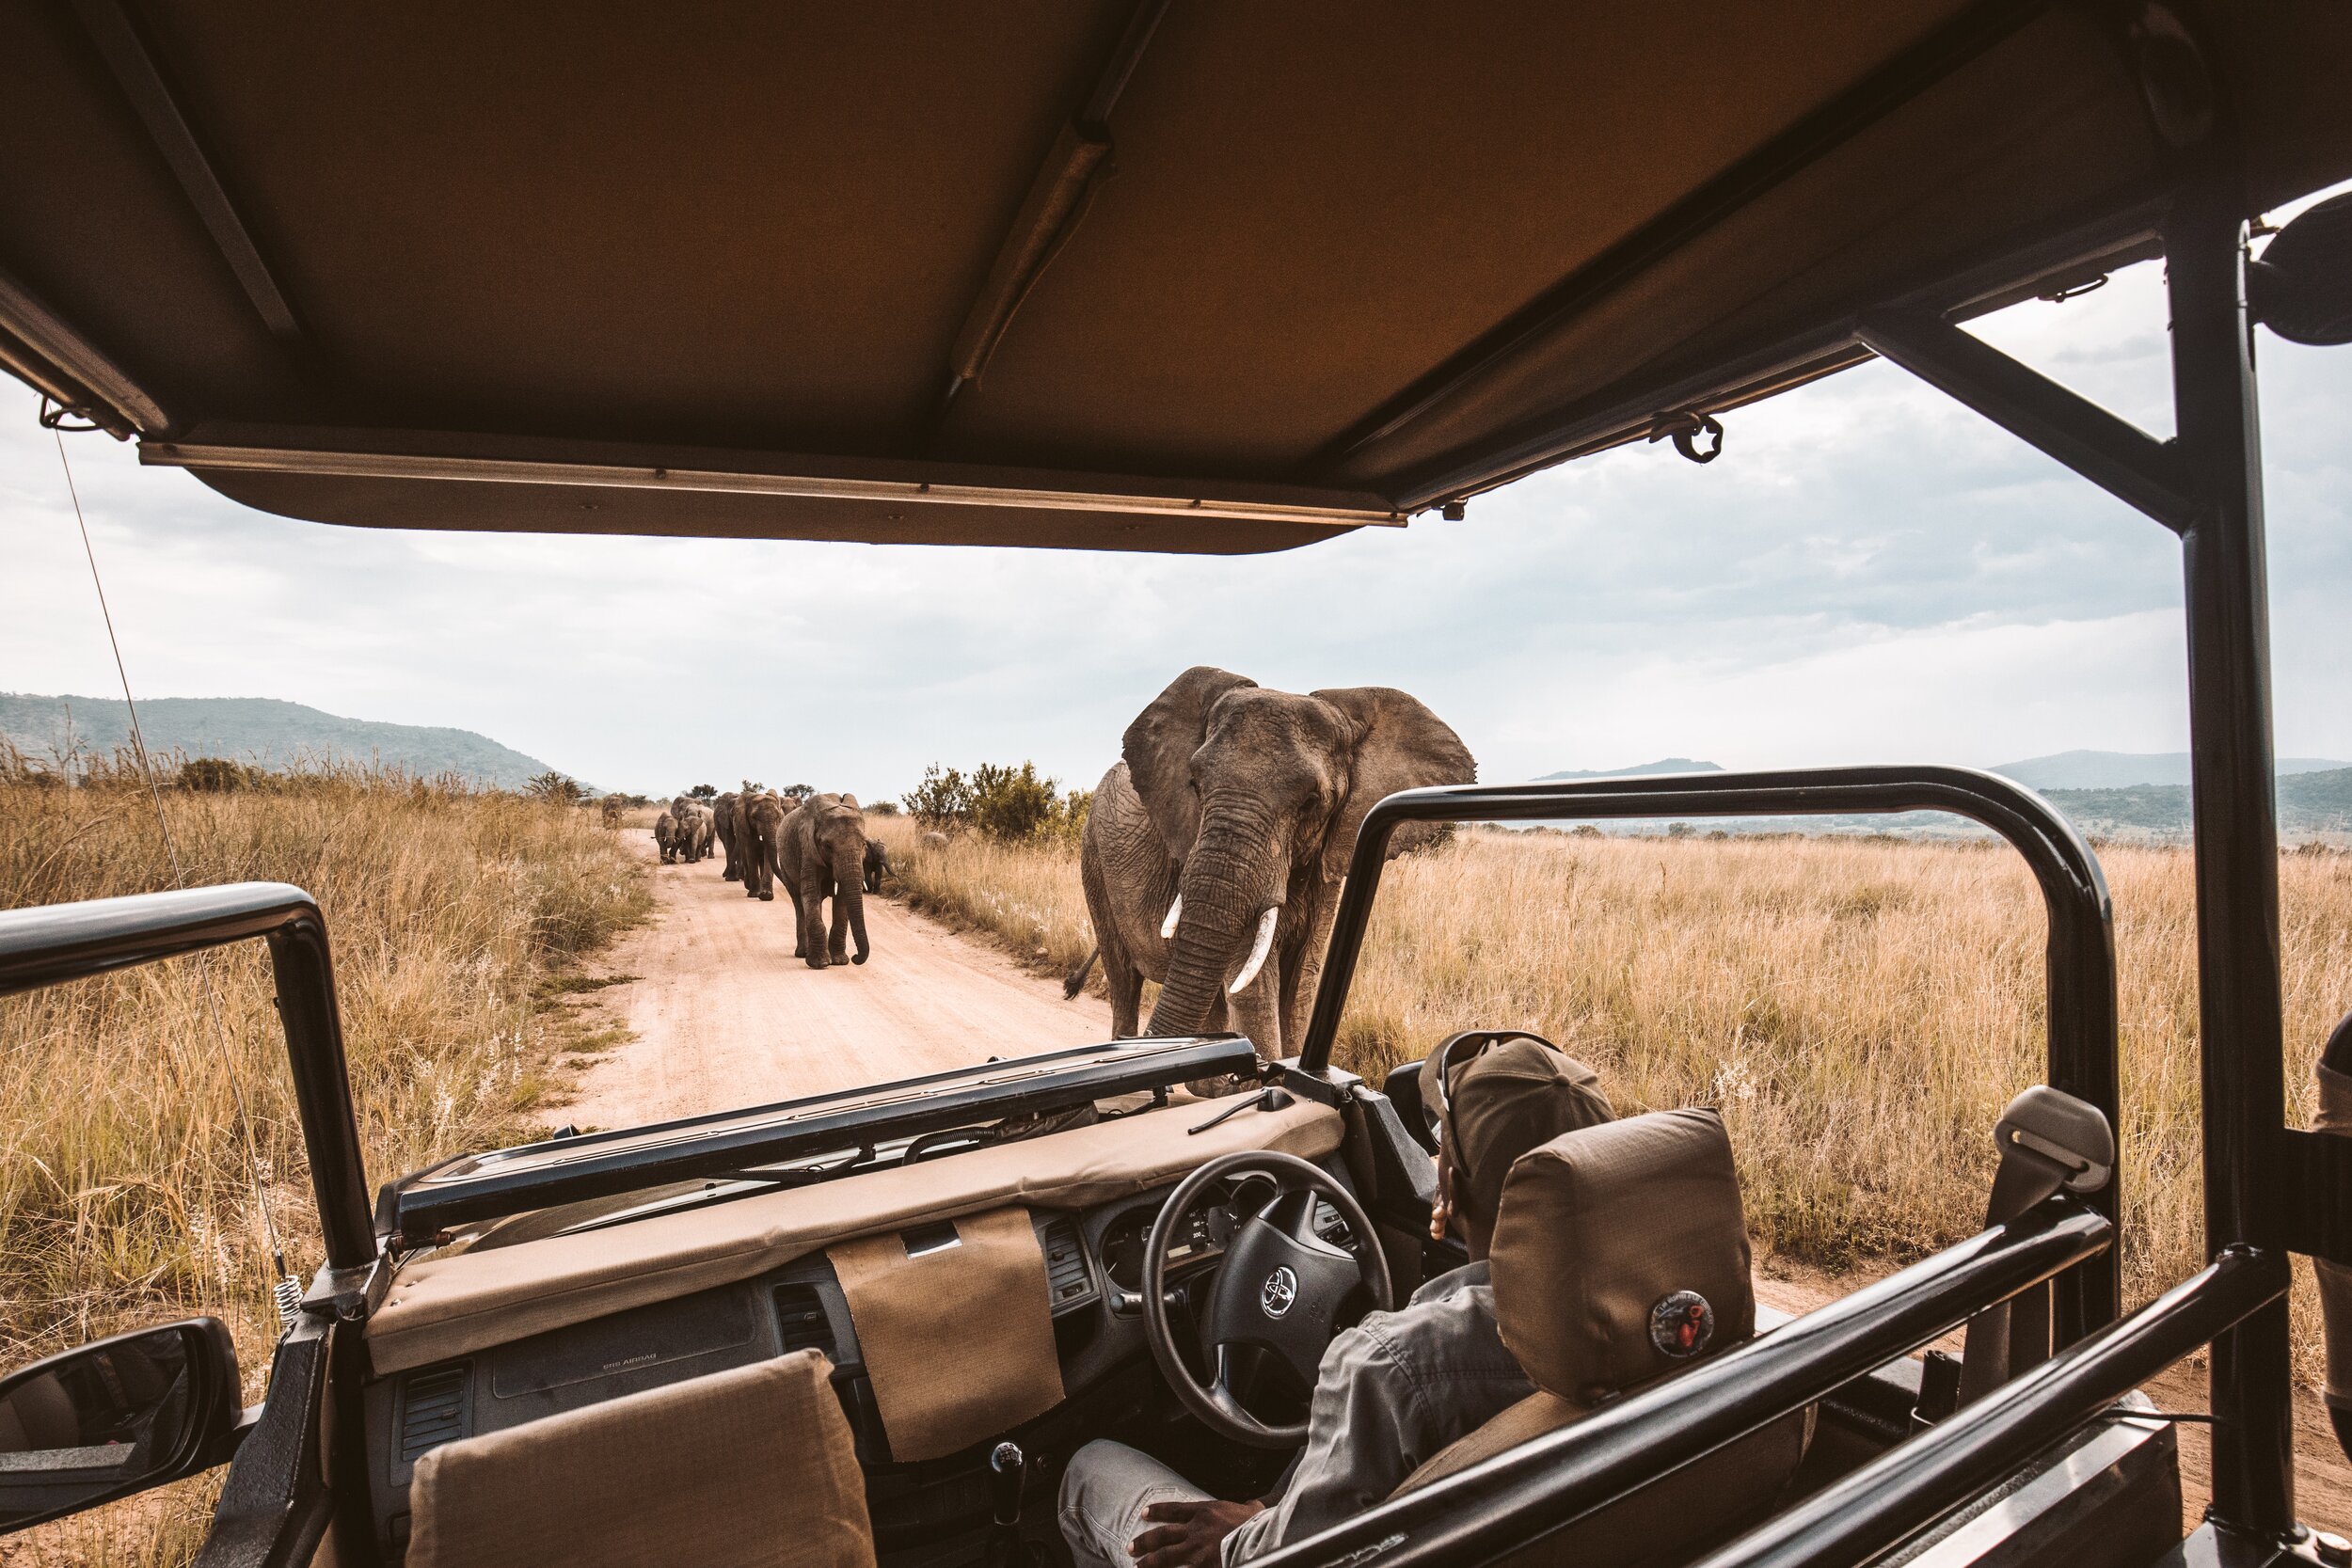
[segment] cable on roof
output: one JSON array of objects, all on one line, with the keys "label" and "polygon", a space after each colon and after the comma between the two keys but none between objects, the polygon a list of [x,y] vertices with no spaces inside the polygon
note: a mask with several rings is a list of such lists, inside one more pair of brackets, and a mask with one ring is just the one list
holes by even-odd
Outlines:
[{"label": "cable on roof", "polygon": [[[290,1329],[300,1307],[301,1286],[287,1267],[282,1243],[270,1212],[252,1120],[233,1049],[220,1011],[208,953],[194,955],[208,1012],[230,1084],[256,1208],[270,1249],[276,1277],[271,1291],[283,1326]],[[45,398],[42,423],[53,433],[126,705],[133,749],[148,791],[175,887],[187,886],[163,804],[151,756],[145,744],[131,685],[60,431],[78,428],[51,421]]]}]

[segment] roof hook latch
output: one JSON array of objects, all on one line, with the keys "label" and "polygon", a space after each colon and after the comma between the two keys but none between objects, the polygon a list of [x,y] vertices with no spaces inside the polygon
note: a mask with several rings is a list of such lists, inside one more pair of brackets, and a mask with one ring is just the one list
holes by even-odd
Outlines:
[{"label": "roof hook latch", "polygon": [[65,433],[81,433],[103,429],[83,408],[61,403],[47,394],[42,394],[37,420],[41,428]]},{"label": "roof hook latch", "polygon": [[2038,297],[2045,303],[2062,304],[2094,292],[2106,286],[2111,278],[2109,274],[2102,273],[2086,281],[2056,289]]},{"label": "roof hook latch", "polygon": [[[1676,449],[1686,459],[1701,465],[1714,461],[1722,452],[1724,428],[1718,420],[1696,409],[1686,409],[1677,413],[1661,415],[1654,418],[1647,438],[1651,443],[1670,437]],[[1708,444],[1701,449],[1697,437],[1708,437]]]}]

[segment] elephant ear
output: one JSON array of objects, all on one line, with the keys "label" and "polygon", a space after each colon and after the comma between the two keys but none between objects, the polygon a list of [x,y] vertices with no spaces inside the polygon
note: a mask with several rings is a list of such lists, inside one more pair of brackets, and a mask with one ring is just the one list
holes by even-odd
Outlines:
[{"label": "elephant ear", "polygon": [[1217,701],[1232,690],[1255,687],[1253,680],[1214,667],[1195,666],[1175,678],[1125,730],[1121,748],[1133,784],[1172,861],[1182,861],[1189,852],[1199,829],[1199,800],[1188,786],[1189,758],[1205,741],[1209,715]]},{"label": "elephant ear", "polygon": [[[1326,881],[1338,881],[1346,872],[1364,816],[1381,798],[1408,788],[1476,782],[1476,763],[1456,733],[1418,699],[1397,689],[1373,687],[1318,690],[1309,695],[1339,710],[1356,737],[1349,765],[1349,788],[1325,836],[1322,865]],[[1389,840],[1389,859],[1432,840],[1440,830],[1438,824],[1402,824]]]},{"label": "elephant ear", "polygon": [[839,796],[839,801],[842,806],[853,812],[862,810],[856,798],[853,794],[845,794]]}]

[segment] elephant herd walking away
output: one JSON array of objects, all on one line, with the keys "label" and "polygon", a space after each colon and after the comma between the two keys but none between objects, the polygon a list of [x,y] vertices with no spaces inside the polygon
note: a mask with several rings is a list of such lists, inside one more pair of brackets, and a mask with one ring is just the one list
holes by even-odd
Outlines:
[{"label": "elephant herd walking away", "polygon": [[[820,793],[798,800],[763,789],[720,794],[708,808],[681,797],[660,821],[670,821],[685,803],[707,824],[701,854],[707,855],[714,836],[723,857],[723,879],[742,883],[747,896],[771,902],[781,882],[794,908],[795,956],[816,970],[844,963],[866,964],[870,954],[863,900],[866,892],[879,892],[888,858],[866,836],[863,813],[854,795]],[[660,842],[663,828],[658,820],[655,834]]]},{"label": "elephant herd walking away", "polygon": [[[1098,784],[1081,840],[1081,875],[1098,948],[1067,978],[1065,995],[1075,996],[1099,954],[1111,996],[1114,1037],[1136,1035],[1144,979],[1162,984],[1147,1030],[1158,1037],[1232,1028],[1248,1036],[1266,1060],[1295,1053],[1304,1033],[1357,832],[1373,803],[1400,789],[1475,782],[1476,763],[1455,732],[1409,693],[1374,687],[1282,693],[1220,669],[1195,667],[1176,678],[1124,731],[1121,758]],[[1391,858],[1431,839],[1438,829],[1416,823],[1398,830],[1388,847]]]}]

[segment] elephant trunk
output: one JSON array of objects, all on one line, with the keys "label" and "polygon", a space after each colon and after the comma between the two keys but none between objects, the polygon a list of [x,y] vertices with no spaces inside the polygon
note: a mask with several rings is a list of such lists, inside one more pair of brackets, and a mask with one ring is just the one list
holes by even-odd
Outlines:
[{"label": "elephant trunk", "polygon": [[848,911],[849,925],[853,943],[852,962],[861,965],[867,961],[870,949],[863,906],[864,890],[861,882],[853,881],[850,885]]},{"label": "elephant trunk", "polygon": [[1183,870],[1166,979],[1148,1029],[1152,1036],[1194,1034],[1206,1026],[1220,991],[1238,981],[1235,990],[1272,982],[1258,973],[1271,945],[1287,874],[1287,849],[1263,812],[1232,809],[1204,813],[1203,828]]},{"label": "elephant trunk", "polygon": [[865,893],[864,875],[864,847],[861,843],[840,854],[836,862],[834,878],[836,927],[845,923],[854,945],[852,963],[865,964],[870,953],[863,906]]}]

